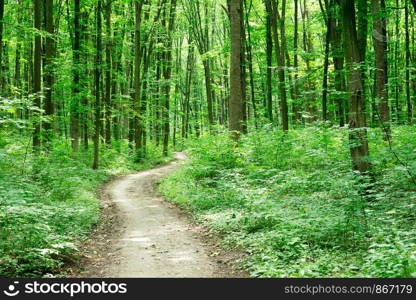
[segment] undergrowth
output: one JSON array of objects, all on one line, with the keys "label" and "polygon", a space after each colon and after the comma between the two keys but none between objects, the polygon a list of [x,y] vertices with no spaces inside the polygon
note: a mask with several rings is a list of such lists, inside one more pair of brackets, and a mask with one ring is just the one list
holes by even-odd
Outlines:
[{"label": "undergrowth", "polygon": [[351,171],[347,129],[329,128],[322,124],[304,129],[293,130],[286,134],[268,127],[243,136],[239,148],[230,140],[227,133],[216,136],[205,136],[198,140],[189,141],[187,145],[191,161],[185,168],[162,181],[161,190],[167,198],[190,210],[198,220],[222,236],[223,247],[243,249],[249,254],[242,264],[254,277],[416,277],[416,188],[408,173],[416,174],[416,133],[413,128],[404,126],[393,128],[392,138],[394,150],[404,164],[399,163],[382,137],[379,129],[370,129],[369,134],[371,154],[369,158],[373,166],[373,179],[364,179]]},{"label": "undergrowth", "polygon": [[96,195],[97,188],[110,176],[123,174],[148,167],[166,161],[156,149],[150,148],[145,163],[136,164],[133,156],[129,154],[128,147],[124,142],[116,142],[111,149],[103,146],[100,152],[101,158],[101,169],[97,171],[91,170],[92,150],[87,151],[83,150],[78,153],[72,152],[69,143],[60,139],[54,141],[50,153],[33,154],[28,146],[30,142],[30,137],[25,138],[3,134],[0,138],[0,277],[37,277],[51,274],[58,277],[62,266],[66,262],[73,259],[76,254],[76,245],[87,236],[90,229],[97,221],[100,215],[100,203]]}]

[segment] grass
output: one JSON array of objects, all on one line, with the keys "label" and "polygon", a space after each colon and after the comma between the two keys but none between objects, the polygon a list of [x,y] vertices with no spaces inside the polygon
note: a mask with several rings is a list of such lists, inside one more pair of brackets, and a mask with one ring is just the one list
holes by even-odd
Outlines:
[{"label": "grass", "polygon": [[39,277],[48,274],[59,276],[61,266],[76,254],[76,244],[86,238],[91,228],[100,217],[100,202],[96,194],[97,189],[111,176],[124,174],[146,168],[166,161],[158,150],[151,148],[144,163],[136,164],[132,155],[128,154],[128,147],[124,142],[114,143],[112,148],[101,148],[101,169],[97,171],[91,170],[92,151],[72,152],[68,143],[60,139],[54,141],[50,154],[33,155],[28,148],[30,137],[24,138],[3,134],[0,143],[0,277]]},{"label": "grass", "polygon": [[[184,169],[165,179],[161,185],[161,190],[167,198],[189,210],[197,220],[221,235],[223,248],[241,248],[249,254],[242,264],[254,277],[416,277],[416,188],[408,172],[416,175],[416,133],[413,128],[405,126],[393,128],[393,149],[405,165],[399,163],[387,144],[382,139],[380,129],[370,129],[369,136],[371,155],[369,159],[373,166],[373,181],[364,179],[351,171],[347,129],[331,128],[322,124],[303,129],[297,129],[285,134],[268,127],[252,132],[243,138],[238,149],[229,139],[227,133],[188,142],[187,146],[191,161]],[[370,191],[371,199],[365,196],[364,190]]]}]

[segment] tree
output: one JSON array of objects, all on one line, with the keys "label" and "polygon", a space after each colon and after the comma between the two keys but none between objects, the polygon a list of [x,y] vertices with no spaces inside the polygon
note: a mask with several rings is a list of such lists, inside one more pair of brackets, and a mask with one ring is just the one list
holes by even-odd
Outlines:
[{"label": "tree", "polygon": [[[33,91],[35,100],[35,106],[41,109],[41,74],[42,52],[42,42],[40,33],[41,27],[41,0],[34,0],[34,27],[37,32],[35,34],[34,57]],[[39,152],[41,143],[41,131],[40,114],[37,112],[34,116],[33,148],[35,153]]]},{"label": "tree", "polygon": [[242,130],[243,113],[242,108],[243,104],[242,81],[242,72],[241,68],[242,62],[242,56],[241,52],[242,46],[242,33],[241,29],[242,11],[242,0],[230,0],[229,4],[231,49],[230,70],[230,85],[231,90],[230,99],[230,117],[229,126],[233,139],[237,141]]},{"label": "tree", "polygon": [[138,161],[140,160],[143,154],[142,133],[142,120],[143,116],[141,116],[139,110],[140,106],[141,84],[141,66],[142,56],[141,33],[141,27],[142,15],[143,1],[136,0],[134,3],[135,7],[135,21],[134,44],[134,51],[135,55],[134,64],[134,98],[133,102],[134,118],[134,131],[135,149]]},{"label": "tree", "polygon": [[275,50],[277,62],[279,83],[281,116],[282,120],[282,127],[284,131],[288,131],[289,127],[288,118],[288,108],[287,101],[285,67],[285,59],[284,50],[286,46],[283,37],[285,28],[284,24],[286,4],[285,0],[282,1],[282,13],[280,26],[281,32],[280,31],[282,41],[279,40],[278,25],[278,7],[276,2],[269,0],[270,4],[268,6],[271,12],[271,23],[274,41]]},{"label": "tree", "polygon": [[165,79],[164,88],[164,97],[163,120],[163,153],[166,157],[168,155],[168,151],[170,128],[170,122],[169,118],[170,106],[171,75],[173,66],[172,65],[172,36],[174,28],[176,8],[176,0],[171,0],[170,7],[168,28],[167,29],[166,55],[166,64],[164,68],[164,81]]},{"label": "tree", "polygon": [[337,108],[337,113],[340,127],[343,127],[345,124],[344,109],[344,99],[345,85],[346,87],[344,72],[344,60],[342,42],[342,22],[339,21],[336,15],[337,8],[337,4],[336,0],[330,0],[330,5],[328,17],[329,18],[330,34],[330,39],[332,56],[334,65],[335,76],[335,81],[334,85],[337,92],[336,98]]},{"label": "tree", "polygon": [[266,100],[266,115],[271,123],[273,121],[273,105],[272,100],[273,102],[272,93],[272,72],[273,50],[273,45],[271,29],[271,23],[270,2],[267,0],[265,0],[266,10],[266,59],[267,57],[266,66],[267,69],[266,74],[266,89],[267,93]]},{"label": "tree", "polygon": [[[0,66],[4,65],[3,64],[3,37],[4,19],[4,0],[0,0]],[[2,67],[0,67],[0,83],[2,86],[3,80]],[[0,87],[0,92],[2,92],[3,87],[4,86]]]},{"label": "tree", "polygon": [[322,90],[322,119],[326,122],[328,118],[327,116],[328,110],[327,105],[328,107],[328,80],[329,58],[330,46],[331,32],[332,28],[330,22],[331,22],[330,15],[332,13],[328,7],[328,1],[325,1],[325,9],[320,0],[321,10],[325,21],[326,27],[325,43],[324,66]]},{"label": "tree", "polygon": [[405,58],[406,64],[405,62],[406,74],[405,85],[406,93],[407,115],[407,121],[410,125],[412,121],[412,106],[411,102],[410,83],[410,62],[411,58],[410,41],[409,15],[409,10],[408,1],[405,1],[405,43],[406,51]]},{"label": "tree", "polygon": [[111,31],[112,33],[111,24],[112,0],[108,0],[105,7],[106,32],[105,55],[105,88],[105,141],[106,145],[111,145],[111,116],[112,104],[111,106],[112,94],[111,83],[112,79],[111,77],[112,71],[111,56],[112,44]]},{"label": "tree", "polygon": [[94,131],[94,152],[93,169],[98,169],[99,165],[99,154],[100,140],[101,118],[101,69],[102,37],[102,19],[101,15],[102,11],[102,5],[101,0],[98,0],[96,10],[96,44],[95,67],[95,126]]},{"label": "tree", "polygon": [[357,35],[356,24],[356,19],[355,4],[353,0],[341,0],[341,15],[343,23],[343,30],[344,52],[346,60],[348,72],[349,111],[349,125],[350,153],[352,161],[353,169],[364,174],[370,170],[370,165],[367,159],[369,155],[369,151],[366,126],[365,103],[361,70],[361,65],[362,59],[360,55],[360,49]]},{"label": "tree", "polygon": [[73,97],[71,100],[71,140],[72,148],[76,153],[79,148],[79,110],[80,88],[80,38],[81,34],[80,17],[80,0],[74,0],[74,31],[73,54],[73,85],[72,89],[73,93]]},{"label": "tree", "polygon": [[387,65],[388,67],[387,54],[387,35],[385,13],[386,15],[385,6],[385,0],[372,0],[373,26],[373,40],[375,55],[375,75],[374,88],[375,96],[379,99],[380,103],[379,107],[381,124],[384,128],[384,139],[387,140],[390,136],[390,125],[387,123],[390,121],[388,101],[388,72]]}]

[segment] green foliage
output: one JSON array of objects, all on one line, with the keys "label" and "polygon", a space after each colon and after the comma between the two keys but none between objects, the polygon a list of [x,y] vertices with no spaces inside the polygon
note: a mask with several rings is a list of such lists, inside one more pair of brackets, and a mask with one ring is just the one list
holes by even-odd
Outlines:
[{"label": "green foliage", "polygon": [[[244,265],[255,277],[416,277],[415,220],[416,190],[405,167],[400,164],[389,148],[387,142],[382,142],[380,131],[375,129],[369,132],[372,153],[370,159],[374,166],[374,180],[364,179],[357,176],[351,169],[348,147],[348,129],[331,128],[319,124],[309,128],[291,131],[287,134],[268,128],[252,132],[243,138],[238,149],[230,141],[226,133],[217,137],[204,137],[200,140],[189,142],[191,162],[185,169],[164,180],[161,185],[162,192],[170,199],[189,209],[198,219],[223,237],[224,247],[237,247],[249,253]],[[400,127],[393,130],[393,148],[398,156],[412,168],[416,160],[415,154],[416,142],[415,134],[411,127]],[[373,196],[369,199],[366,192]]]},{"label": "green foliage", "polygon": [[[100,203],[95,194],[96,190],[109,176],[122,174],[150,166],[165,161],[158,150],[149,147],[146,164],[134,164],[133,155],[127,153],[128,146],[122,142],[113,149],[101,149],[101,155],[103,170],[93,171],[91,167],[92,151],[73,153],[69,145],[59,140],[55,140],[51,153],[33,156],[27,146],[31,137],[23,138],[12,137],[0,139],[0,277],[31,277],[42,276],[47,273],[59,272],[59,268],[76,254],[76,246],[79,241],[86,237],[92,225],[96,223],[100,214]],[[113,150],[118,147],[124,152]]]}]

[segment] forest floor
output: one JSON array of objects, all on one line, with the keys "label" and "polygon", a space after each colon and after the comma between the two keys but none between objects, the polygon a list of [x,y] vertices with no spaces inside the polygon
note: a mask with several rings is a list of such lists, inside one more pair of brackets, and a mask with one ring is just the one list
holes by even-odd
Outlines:
[{"label": "forest floor", "polygon": [[204,228],[193,223],[189,216],[173,204],[166,202],[159,194],[156,187],[161,178],[177,170],[186,158],[184,153],[175,153],[175,161],[156,168],[113,179],[105,185],[101,192],[103,211],[101,224],[97,227],[90,240],[83,246],[80,267],[71,276],[76,277],[173,277],[247,277],[244,273],[233,270],[231,266],[242,255],[238,253],[223,253],[214,245],[215,237],[211,236]]}]

